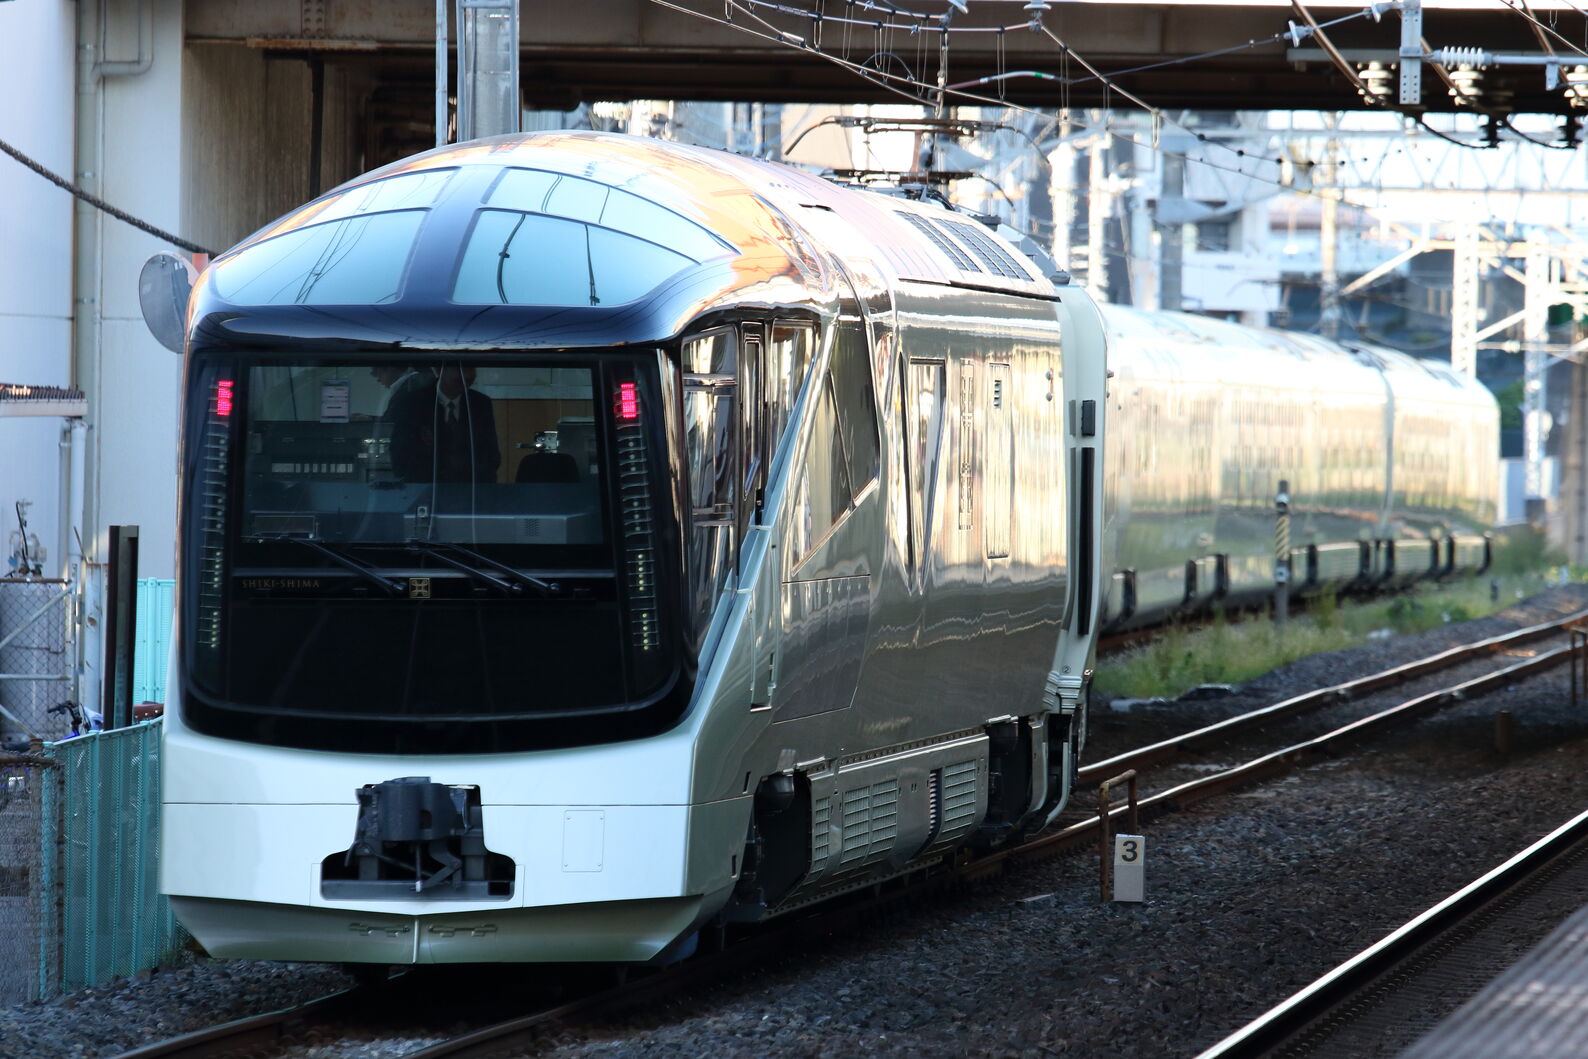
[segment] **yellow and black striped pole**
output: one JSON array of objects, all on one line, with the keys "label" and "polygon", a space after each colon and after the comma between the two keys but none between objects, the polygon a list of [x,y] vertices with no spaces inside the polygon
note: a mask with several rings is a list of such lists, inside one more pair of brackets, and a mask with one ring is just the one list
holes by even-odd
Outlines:
[{"label": "yellow and black striped pole", "polygon": [[1289,480],[1279,480],[1275,502],[1276,507],[1274,580],[1275,584],[1275,622],[1283,626],[1288,620],[1288,612],[1291,548],[1290,543]]}]

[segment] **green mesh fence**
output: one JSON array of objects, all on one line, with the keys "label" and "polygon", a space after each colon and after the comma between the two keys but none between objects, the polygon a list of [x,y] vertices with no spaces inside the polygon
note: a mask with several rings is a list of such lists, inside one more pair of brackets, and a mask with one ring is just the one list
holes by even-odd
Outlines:
[{"label": "green mesh fence", "polygon": [[0,1003],[45,998],[159,966],[178,952],[186,939],[158,888],[160,804],[160,723],[156,721],[45,745],[38,759],[0,760],[0,798],[9,797],[0,807],[0,941],[10,942],[7,951],[28,954],[25,971],[0,968]]}]

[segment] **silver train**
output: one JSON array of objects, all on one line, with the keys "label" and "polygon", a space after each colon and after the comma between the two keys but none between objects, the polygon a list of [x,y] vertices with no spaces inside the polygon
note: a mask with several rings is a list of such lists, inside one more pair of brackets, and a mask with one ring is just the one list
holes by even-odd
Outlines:
[{"label": "silver train", "polygon": [[967,843],[1008,843],[1054,819],[1070,790],[1101,607],[1106,374],[1103,319],[1081,290],[1058,286],[973,219],[912,200],[837,187],[788,168],[675,144],[600,134],[555,133],[450,146],[374,172],[295,211],[217,259],[192,292],[187,340],[178,649],[165,727],[162,884],[181,920],[213,955],[373,964],[512,961],[655,961],[687,954],[702,931],[765,918],[947,858]]},{"label": "silver train", "polygon": [[[1238,606],[1262,603],[1276,590],[1276,571],[1298,593],[1383,587],[1486,568],[1498,494],[1498,409],[1484,386],[1439,365],[1379,347],[1337,344],[1306,334],[1246,328],[1201,317],[1104,306],[1112,379],[1109,436],[1105,456],[1105,628],[1116,631],[1223,604]],[[1280,486],[1286,486],[1289,545],[1277,539]]]},{"label": "silver train", "polygon": [[1257,600],[1275,588],[1274,493],[1288,479],[1297,589],[1389,582],[1482,564],[1494,490],[1495,404],[1472,384],[1396,355],[1184,317],[1095,307],[968,218],[921,202],[839,187],[784,167],[655,140],[556,132],[447,147],[372,173],[295,211],[218,258],[189,307],[177,660],[165,727],[162,885],[182,921],[214,956],[388,964],[509,961],[666,961],[690,952],[701,932],[768,918],[951,856],[959,847],[1013,842],[1055,818],[1070,792],[1097,634],[1213,605]]}]

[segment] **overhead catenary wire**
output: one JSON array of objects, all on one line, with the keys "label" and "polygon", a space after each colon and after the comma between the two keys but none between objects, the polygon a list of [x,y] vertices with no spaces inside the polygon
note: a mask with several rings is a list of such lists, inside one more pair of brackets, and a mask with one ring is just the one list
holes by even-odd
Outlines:
[{"label": "overhead catenary wire", "polygon": [[[1546,33],[1578,55],[1588,59],[1588,50],[1574,43],[1547,24],[1538,19],[1524,1],[1519,5],[1511,0],[1499,0],[1502,4],[1528,21],[1546,51],[1553,55],[1553,50],[1544,39]],[[1588,14],[1584,9],[1579,7],[1570,0],[1564,0],[1578,14]]]},{"label": "overhead catenary wire", "polygon": [[189,252],[210,255],[212,251],[167,232],[120,209],[60,176],[4,140],[0,140],[0,151],[52,183],[99,210],[138,229]]},{"label": "overhead catenary wire", "polygon": [[[744,6],[740,0],[725,0],[724,8],[730,12],[738,10],[765,27],[765,31],[670,0],[650,0],[662,7],[766,41],[799,50],[854,71],[869,83],[920,106],[932,107],[931,99],[910,93],[902,84],[926,93],[935,92],[937,87],[918,80],[857,64],[813,47],[796,35],[777,27]],[[1101,126],[1071,117],[1067,120],[1070,127],[1100,135],[1211,169],[1308,196],[1320,195],[1319,189],[1295,184],[1244,168],[1165,148],[1154,139],[1152,143],[1107,124]],[[1232,147],[1164,116],[1163,109],[1141,102],[1146,111],[1203,143],[1222,147],[1239,157],[1266,165],[1292,165],[1306,171],[1319,164],[1311,160],[1286,157],[1271,157]],[[1053,115],[989,96],[958,89],[948,90],[961,103],[999,107],[1052,122]],[[1416,124],[1432,135],[1466,149],[1473,146],[1422,121]],[[1060,83],[1067,112],[1069,78],[1061,75]],[[1060,61],[1067,65],[1074,51],[1066,48]]]},{"label": "overhead catenary wire", "polygon": [[[727,7],[740,10],[767,28],[765,32],[667,0],[651,0],[660,6],[727,27],[757,38],[803,51],[854,71],[865,80],[918,105],[932,107],[931,100],[910,93],[893,82],[902,82],[925,92],[936,92],[936,86],[879,70],[872,70],[813,47],[797,36],[772,25],[758,15],[744,8],[740,0],[727,0]],[[1214,169],[1281,187],[1292,186],[1247,170],[1145,144],[1108,126],[1100,127],[1072,120],[1071,125],[1140,146],[1149,146],[1155,151]],[[1224,145],[1171,120],[1172,124],[1203,142],[1222,147],[1238,156],[1273,165],[1295,164],[1307,169],[1316,163],[1261,156]],[[1002,107],[1045,119],[1050,116],[1028,107],[1023,107],[992,97],[964,91],[953,91],[953,95],[968,103]],[[1307,188],[1292,188],[1303,194],[1312,193]],[[1163,112],[1146,104],[1140,104],[1150,111]],[[1074,53],[1069,51],[1065,53],[1066,62]]]}]

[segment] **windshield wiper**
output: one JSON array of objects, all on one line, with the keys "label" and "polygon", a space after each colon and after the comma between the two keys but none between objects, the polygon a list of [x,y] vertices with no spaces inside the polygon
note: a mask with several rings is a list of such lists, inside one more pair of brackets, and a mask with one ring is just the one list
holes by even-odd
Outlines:
[{"label": "windshield wiper", "polygon": [[405,594],[403,586],[397,582],[378,573],[374,570],[348,555],[327,547],[319,542],[308,538],[288,535],[253,537],[256,542],[289,542],[303,546],[331,559],[381,588],[389,595],[397,596]]},{"label": "windshield wiper", "polygon": [[[454,542],[410,538],[405,543],[412,549],[423,551],[446,564],[485,581],[513,594],[519,594],[527,584],[544,596],[561,596],[565,589],[560,583],[547,581],[522,572],[510,566]],[[458,553],[473,561],[474,565],[457,558]]]}]

